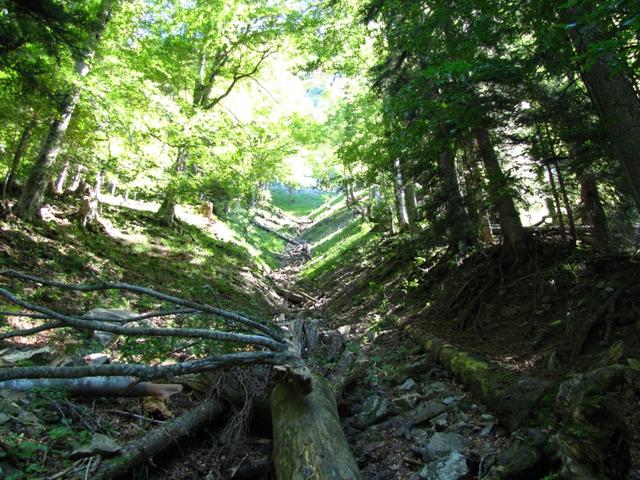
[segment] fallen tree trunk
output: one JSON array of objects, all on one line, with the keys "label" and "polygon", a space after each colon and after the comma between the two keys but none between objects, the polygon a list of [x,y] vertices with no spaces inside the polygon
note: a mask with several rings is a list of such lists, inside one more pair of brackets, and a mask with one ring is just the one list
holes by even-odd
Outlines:
[{"label": "fallen tree trunk", "polygon": [[328,383],[321,377],[312,374],[312,391],[306,396],[293,386],[283,382],[273,388],[271,399],[274,439],[274,451],[273,456],[277,479],[284,480],[313,479],[317,480],[360,479],[361,475],[351,452],[340,423],[334,395]]},{"label": "fallen tree trunk", "polygon": [[275,230],[268,227],[253,219],[251,223],[257,227],[270,233],[274,235],[288,243],[295,245],[301,244],[296,240],[289,237]]},{"label": "fallen tree trunk", "polygon": [[[571,377],[563,382],[552,382],[521,375],[461,351],[438,339],[428,338],[424,345],[432,358],[450,371],[459,381],[487,404],[511,431],[521,428],[524,432],[533,430],[521,427],[551,426],[549,433],[537,446],[527,439],[514,443],[503,463],[493,467],[485,479],[502,480],[517,478],[540,478],[531,474],[541,465],[549,471],[556,463],[560,464],[562,478],[590,480],[627,479],[629,468],[629,441],[627,427],[621,417],[616,387],[627,386],[638,392],[637,372],[627,366],[616,364]],[[532,468],[525,472],[519,459],[534,456],[538,458],[524,463]]]},{"label": "fallen tree trunk", "polygon": [[433,360],[443,366],[453,374],[463,385],[480,398],[505,422],[505,425],[511,432],[525,425],[536,425],[541,417],[549,416],[554,409],[555,392],[557,388],[552,382],[518,374],[480,358],[456,349],[451,345],[439,339],[432,337],[428,337],[424,344],[427,351]]},{"label": "fallen tree trunk", "polygon": [[20,391],[31,391],[35,388],[66,392],[70,394],[85,396],[102,396],[135,397],[151,396],[168,397],[182,391],[182,386],[177,384],[166,384],[146,382],[141,382],[129,377],[111,377],[95,376],[93,377],[71,378],[53,378],[19,379],[0,381],[0,390],[5,389]]},{"label": "fallen tree trunk", "polygon": [[187,436],[195,434],[213,420],[213,418],[222,414],[223,410],[217,398],[212,398],[205,401],[185,414],[151,431],[139,439],[125,446],[117,457],[104,460],[99,464],[97,469],[91,477],[95,480],[108,480],[125,474],[133,468],[149,461],[170,447],[174,446],[177,441]]}]

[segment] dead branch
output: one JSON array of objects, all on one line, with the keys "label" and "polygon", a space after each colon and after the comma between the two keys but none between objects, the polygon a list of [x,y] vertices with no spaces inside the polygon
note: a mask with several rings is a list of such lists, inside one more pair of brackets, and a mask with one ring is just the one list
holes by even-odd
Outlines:
[{"label": "dead branch", "polygon": [[278,351],[285,348],[284,344],[267,337],[259,335],[240,334],[231,332],[191,328],[167,328],[145,327],[126,327],[99,321],[95,321],[80,317],[75,317],[62,314],[41,306],[31,304],[20,299],[4,288],[0,288],[0,296],[21,307],[31,311],[35,311],[48,316],[49,318],[61,321],[66,325],[82,329],[87,329],[131,336],[175,337],[208,339],[262,346]]},{"label": "dead branch", "polygon": [[202,312],[212,314],[257,330],[277,341],[281,341],[282,337],[278,332],[260,323],[239,314],[211,306],[207,304],[199,303],[190,301],[162,293],[152,289],[135,285],[119,282],[101,282],[94,284],[76,285],[67,283],[44,279],[13,270],[2,270],[0,275],[8,278],[12,278],[27,282],[38,283],[44,286],[50,286],[74,291],[87,292],[91,292],[113,290],[129,291],[135,293],[149,296],[177,305]]},{"label": "dead branch", "polygon": [[32,391],[36,388],[58,391],[62,391],[83,396],[93,396],[142,397],[146,396],[167,397],[182,391],[182,385],[141,382],[131,377],[102,377],[64,378],[55,378],[15,379],[0,382],[0,390],[5,389],[17,391]]},{"label": "dead branch", "polygon": [[299,245],[298,241],[287,236],[275,230],[268,227],[253,219],[251,223],[257,227],[270,233],[274,235],[288,243],[295,245]]},{"label": "dead branch", "polygon": [[215,355],[203,359],[168,365],[160,365],[150,366],[138,364],[122,364],[92,365],[73,367],[57,367],[45,366],[8,368],[0,369],[0,381],[19,379],[67,378],[74,378],[108,376],[120,376],[135,377],[148,380],[197,373],[216,369],[257,364],[268,364],[275,365],[288,363],[289,355],[285,353],[263,352],[237,352],[230,354]]},{"label": "dead branch", "polygon": [[223,409],[216,397],[205,401],[185,414],[151,431],[139,439],[125,446],[118,456],[101,462],[91,477],[97,480],[114,478],[125,474],[134,467],[151,460],[163,451],[172,446],[182,438],[196,433],[218,416],[222,414]]}]

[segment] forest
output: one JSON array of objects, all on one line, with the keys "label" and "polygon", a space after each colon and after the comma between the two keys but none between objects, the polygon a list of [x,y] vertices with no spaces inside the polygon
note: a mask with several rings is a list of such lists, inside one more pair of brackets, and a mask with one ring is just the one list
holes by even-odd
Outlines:
[{"label": "forest", "polygon": [[571,480],[640,479],[640,0],[65,0],[0,0],[0,479],[248,479]]}]

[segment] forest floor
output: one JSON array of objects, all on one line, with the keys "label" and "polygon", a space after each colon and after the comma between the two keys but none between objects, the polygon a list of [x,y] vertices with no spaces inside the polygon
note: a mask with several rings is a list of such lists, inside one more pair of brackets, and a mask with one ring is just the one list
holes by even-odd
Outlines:
[{"label": "forest floor", "polygon": [[[552,422],[512,432],[506,418],[486,407],[480,396],[457,375],[434,361],[424,342],[427,335],[444,339],[456,347],[513,373],[553,382],[609,364],[631,364],[640,356],[639,298],[640,288],[640,257],[627,253],[597,254],[584,245],[572,248],[554,238],[534,238],[525,258],[506,262],[498,246],[473,249],[454,256],[432,247],[428,238],[401,236],[389,238],[375,232],[337,196],[321,205],[316,197],[289,206],[294,219],[273,208],[260,213],[271,227],[289,236],[298,235],[312,247],[310,260],[304,247],[288,246],[279,238],[254,226],[245,214],[209,223],[187,207],[177,228],[170,231],[156,223],[147,204],[123,205],[110,200],[103,207],[104,231],[83,232],[70,221],[73,201],[53,202],[47,222],[36,225],[5,222],[0,225],[0,266],[75,283],[89,281],[95,276],[141,284],[263,318],[313,318],[326,332],[339,332],[346,349],[362,352],[368,367],[338,402],[343,425],[365,479],[404,478],[480,478],[493,467],[514,463],[514,444],[523,439],[532,444],[554,433]],[[251,371],[244,376],[233,370],[230,375],[190,382],[185,392],[160,403],[134,399],[75,400],[44,392],[0,394],[0,467],[18,478],[50,478],[81,461],[68,459],[69,451],[98,431],[125,442],[193,407],[204,392],[238,377],[254,407],[253,414],[236,405],[208,429],[159,460],[155,469],[142,469],[136,478],[180,479],[237,478],[251,458],[263,460],[257,471],[268,478],[271,435],[265,371]],[[54,332],[26,341],[6,341],[0,348],[0,366],[11,366],[10,355],[47,346],[40,355],[18,359],[18,365],[78,363],[101,348],[79,335],[61,336]],[[130,296],[78,295],[9,284],[18,293],[45,306],[80,314],[98,306],[143,311],[153,307]],[[639,478],[640,452],[638,400],[629,389],[619,388],[610,395],[627,425],[627,439],[631,446],[631,478]],[[159,358],[185,359],[179,348],[168,351],[159,345],[123,342],[106,352],[114,360],[154,361]],[[559,465],[529,467],[528,478],[552,478]],[[305,297],[293,303],[282,298],[282,287]],[[319,372],[331,372],[336,366],[329,359],[314,365]],[[12,318],[6,327],[29,327],[28,319]],[[287,209],[287,196],[275,200]]]}]

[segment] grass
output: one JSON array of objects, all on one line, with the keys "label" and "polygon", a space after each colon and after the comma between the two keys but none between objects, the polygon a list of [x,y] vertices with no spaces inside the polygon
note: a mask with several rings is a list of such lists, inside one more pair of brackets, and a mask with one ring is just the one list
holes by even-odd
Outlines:
[{"label": "grass", "polygon": [[308,216],[318,209],[322,207],[326,202],[330,201],[336,197],[336,193],[327,192],[323,192],[315,190],[293,190],[290,196],[288,189],[274,187],[271,191],[272,202],[274,206],[278,207],[288,214],[300,217]]}]

